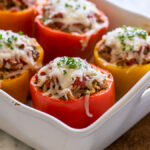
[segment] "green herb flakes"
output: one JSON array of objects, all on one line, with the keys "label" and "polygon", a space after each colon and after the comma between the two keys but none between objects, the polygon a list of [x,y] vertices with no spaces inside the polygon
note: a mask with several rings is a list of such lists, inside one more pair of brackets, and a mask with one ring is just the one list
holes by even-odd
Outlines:
[{"label": "green herb flakes", "polygon": [[141,29],[142,28],[129,28],[124,25],[125,26],[122,26],[123,31],[124,29],[124,33],[118,32],[119,36],[118,37],[120,40],[122,46],[122,50],[125,51],[128,46],[129,48],[130,49],[128,50],[133,51],[134,48],[133,45],[128,45],[126,44],[127,40],[131,40],[129,41],[135,40],[133,39],[137,36],[141,38],[146,39],[147,37],[147,32],[146,31]]},{"label": "green herb flakes", "polygon": [[61,67],[61,62],[57,62],[57,66],[60,67]]},{"label": "green herb flakes", "polygon": [[106,90],[108,87],[109,86],[106,86],[102,89]]},{"label": "green herb flakes", "polygon": [[76,59],[69,57],[63,57],[57,62],[57,66],[60,67],[65,67],[71,69],[80,69],[82,66],[80,59]]},{"label": "green herb flakes", "polygon": [[96,76],[97,74],[98,73],[93,73],[92,76]]},{"label": "green herb flakes", "polygon": [[85,6],[83,6],[84,11],[87,7]]},{"label": "green herb flakes", "polygon": [[23,35],[23,32],[21,31],[20,30],[18,34],[20,35]]},{"label": "green herb flakes", "polygon": [[73,6],[67,3],[65,3],[65,7],[69,8],[73,8]]},{"label": "green herb flakes", "polygon": [[0,34],[0,40],[2,40],[3,36],[2,38],[2,34]]},{"label": "green herb flakes", "polygon": [[63,70],[64,75],[68,74],[67,73],[67,71],[65,70]]}]

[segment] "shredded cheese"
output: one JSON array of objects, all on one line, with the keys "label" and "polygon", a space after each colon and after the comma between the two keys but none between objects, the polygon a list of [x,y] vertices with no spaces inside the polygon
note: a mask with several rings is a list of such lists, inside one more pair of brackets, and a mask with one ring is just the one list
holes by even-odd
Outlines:
[{"label": "shredded cheese", "polygon": [[[48,95],[54,98],[61,98],[63,95],[67,101],[68,100],[68,96],[67,98],[68,92],[70,97],[73,97],[72,89],[76,79],[79,79],[79,87],[83,82],[87,88],[91,90],[94,88],[93,85],[93,81],[95,81],[95,80],[103,87],[104,82],[108,79],[109,81],[108,75],[107,75],[103,73],[98,69],[92,66],[86,62],[86,61],[79,58],[59,57],[52,61],[47,65],[40,69],[38,73],[37,74],[38,80],[35,86],[40,87],[44,87],[45,83],[46,85],[47,80],[51,80],[50,86],[49,89],[43,92],[44,95]],[[69,60],[70,66],[68,66],[64,65],[65,63],[66,65]],[[75,62],[75,64],[72,63]],[[77,66],[72,66],[75,65]]]},{"label": "shredded cheese", "polygon": [[130,60],[134,59],[138,60],[139,64],[142,64],[144,59],[150,60],[150,55],[147,55],[147,58],[145,58],[144,51],[146,47],[146,46],[150,45],[150,37],[145,30],[140,29],[142,28],[125,27],[125,26],[121,28],[118,28],[108,33],[102,37],[102,40],[104,40],[104,45],[111,48],[111,58],[110,63],[114,64],[118,61],[117,60],[123,59]]},{"label": "shredded cheese", "polygon": [[[81,41],[82,49],[80,50],[84,51],[87,46],[91,35],[96,32],[100,29],[105,26],[107,22],[104,21],[105,19],[103,15],[103,19],[101,14],[99,11],[96,7],[95,4],[89,1],[85,0],[49,0],[47,4],[44,6],[42,19],[44,24],[48,26],[51,24],[52,28],[56,28],[63,31],[77,35],[80,34],[84,33],[87,34],[87,38],[82,40]],[[57,25],[58,27],[55,26]]]},{"label": "shredded cheese", "polygon": [[[8,78],[12,76],[12,75],[14,76],[16,75],[23,70],[29,68],[35,68],[35,61],[33,57],[33,54],[35,50],[36,52],[37,43],[35,39],[27,37],[27,36],[21,34],[23,33],[17,34],[19,33],[13,33],[12,31],[8,31],[0,30],[0,67],[1,69],[4,68],[9,70],[12,67],[11,64],[16,65],[14,66],[18,69],[12,72],[8,72],[5,74],[5,78]],[[24,68],[22,68],[21,60],[25,62],[26,63]],[[5,65],[5,66],[2,65],[6,64]],[[2,70],[0,71],[1,73],[2,71]]]},{"label": "shredded cheese", "polygon": [[86,97],[85,95],[85,107],[86,115],[91,118],[93,117],[93,114],[90,113],[89,108],[89,96],[91,95],[87,95]]},{"label": "shredded cheese", "polygon": [[[50,18],[44,21],[44,24],[48,24],[50,22],[60,22],[64,24],[65,26],[69,26],[73,24],[80,23],[81,23],[86,27],[91,26],[91,22],[92,24],[92,30],[93,28],[95,29],[100,27],[101,25],[96,21],[96,17],[90,17],[93,19],[89,19],[88,15],[100,14],[99,13],[99,12],[95,5],[95,4],[92,3],[86,0],[53,0],[49,0],[49,4],[44,7],[49,7],[51,13],[47,14],[50,15],[46,18]],[[62,13],[63,17],[52,17],[56,14],[60,14],[58,13]],[[75,30],[77,31],[78,29],[72,29],[72,33]],[[79,32],[80,34],[80,31]]]}]

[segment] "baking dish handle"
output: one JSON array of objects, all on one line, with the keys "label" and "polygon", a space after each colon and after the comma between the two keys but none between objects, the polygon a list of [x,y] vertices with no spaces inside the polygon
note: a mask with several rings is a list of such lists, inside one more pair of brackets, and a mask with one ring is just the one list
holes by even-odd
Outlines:
[{"label": "baking dish handle", "polygon": [[[148,87],[144,92],[141,97],[141,101],[140,99],[141,103],[140,101],[140,107],[144,108],[148,107],[149,109],[149,113],[150,111],[150,87]],[[149,84],[150,86],[150,83]]]},{"label": "baking dish handle", "polygon": [[[145,114],[146,114],[150,113],[150,80],[146,80],[148,81],[144,84],[143,88],[145,89],[142,95],[141,96],[139,103],[137,106],[135,116],[136,114],[135,118],[138,117],[139,118],[143,118]],[[149,72],[146,74],[150,76],[150,72]]]}]

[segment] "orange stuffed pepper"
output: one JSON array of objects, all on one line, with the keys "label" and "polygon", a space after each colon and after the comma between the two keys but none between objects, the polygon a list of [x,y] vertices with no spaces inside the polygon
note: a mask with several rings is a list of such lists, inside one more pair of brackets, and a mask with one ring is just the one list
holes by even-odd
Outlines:
[{"label": "orange stuffed pepper", "polygon": [[88,63],[86,61],[76,57],[72,58],[68,57],[59,57],[50,62],[49,64],[40,69],[38,73],[34,75],[30,82],[30,88],[33,104],[33,106],[37,109],[47,113],[59,119],[68,125],[75,128],[82,128],[86,127],[92,123],[96,120],[115,103],[115,99],[114,82],[112,75],[108,72],[102,69]]},{"label": "orange stuffed pepper", "polygon": [[29,89],[29,81],[31,76],[41,67],[43,58],[43,51],[39,44],[33,39],[19,33],[19,34],[8,31],[0,30],[0,88],[12,96],[16,99],[24,103],[25,103],[28,95]]},{"label": "orange stuffed pepper", "polygon": [[0,1],[0,29],[9,30],[11,30],[15,32],[23,31],[26,34],[30,36],[32,36],[33,30],[33,26],[35,15],[35,10],[33,6],[34,5],[34,1],[32,0],[27,1],[21,0],[4,0]]},{"label": "orange stuffed pepper", "polygon": [[121,98],[141,77],[150,70],[150,38],[145,30],[143,30],[140,28],[136,28],[123,26],[122,28],[118,28],[106,34],[102,39],[97,45],[94,51],[94,55],[96,64],[108,70],[113,74],[116,86],[116,93],[117,99]]},{"label": "orange stuffed pepper", "polygon": [[36,37],[38,41],[42,46],[45,52],[45,57],[44,62],[46,63],[58,56],[68,56],[73,57],[78,56],[84,58],[88,58],[92,56],[92,52],[94,47],[96,43],[107,30],[108,26],[108,20],[104,13],[97,9],[95,5],[92,3],[88,1],[84,0],[81,1],[77,0],[78,1],[70,0],[71,1],[65,0],[58,1],[54,0],[51,0],[46,3],[43,7],[42,14],[37,17],[36,20]]}]

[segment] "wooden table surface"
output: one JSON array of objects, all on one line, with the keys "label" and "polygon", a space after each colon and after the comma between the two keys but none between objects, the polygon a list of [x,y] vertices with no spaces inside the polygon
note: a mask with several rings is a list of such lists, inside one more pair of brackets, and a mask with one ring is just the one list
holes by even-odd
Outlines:
[{"label": "wooden table surface", "polygon": [[150,113],[136,125],[126,133],[120,138],[107,148],[106,150],[150,150]]}]

